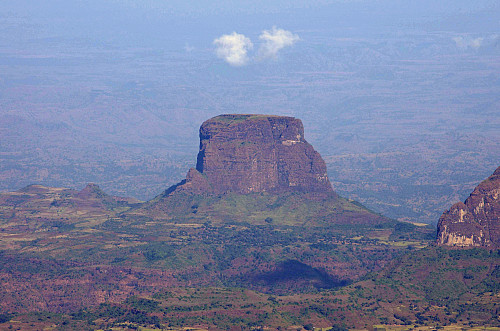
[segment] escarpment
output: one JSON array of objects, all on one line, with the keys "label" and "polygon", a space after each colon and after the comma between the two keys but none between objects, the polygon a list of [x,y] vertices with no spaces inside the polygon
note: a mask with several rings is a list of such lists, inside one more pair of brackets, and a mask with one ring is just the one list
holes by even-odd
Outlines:
[{"label": "escarpment", "polygon": [[500,167],[498,167],[492,175],[478,185],[464,203],[458,203],[454,205],[440,217],[438,228],[437,245],[468,247],[500,247]]}]

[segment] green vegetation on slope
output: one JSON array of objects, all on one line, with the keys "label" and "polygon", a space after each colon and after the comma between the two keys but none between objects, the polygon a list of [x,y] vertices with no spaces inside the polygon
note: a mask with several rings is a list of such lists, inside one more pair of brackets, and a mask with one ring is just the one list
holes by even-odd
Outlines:
[{"label": "green vegetation on slope", "polygon": [[166,196],[160,196],[143,206],[125,213],[125,215],[142,216],[158,219],[167,219],[179,222],[204,223],[208,220],[214,223],[224,224],[239,223],[247,223],[253,225],[263,225],[271,222],[275,225],[293,226],[326,227],[343,224],[362,224],[368,227],[383,224],[392,227],[398,222],[390,220],[367,209],[363,206],[354,202],[340,197],[334,193],[323,194],[307,193],[294,193],[290,192],[278,194],[264,193],[244,194],[229,193],[221,195],[195,195],[178,193]]}]

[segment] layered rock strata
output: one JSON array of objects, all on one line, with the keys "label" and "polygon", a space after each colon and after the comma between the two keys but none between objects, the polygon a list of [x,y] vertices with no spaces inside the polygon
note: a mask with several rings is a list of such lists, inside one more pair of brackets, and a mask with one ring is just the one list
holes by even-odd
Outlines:
[{"label": "layered rock strata", "polygon": [[273,192],[277,193],[289,191],[310,192],[333,192],[332,188],[327,175],[325,163],[321,157],[304,138],[304,130],[301,120],[291,117],[263,115],[220,115],[204,122],[200,129],[200,147],[198,155],[196,168],[190,169],[185,180],[167,191],[174,192],[203,193],[220,194],[230,192],[245,194],[259,192]]},{"label": "layered rock strata", "polygon": [[478,185],[464,203],[457,203],[454,205],[440,217],[438,224],[437,245],[469,247],[500,247],[500,167],[498,167],[492,175]]}]

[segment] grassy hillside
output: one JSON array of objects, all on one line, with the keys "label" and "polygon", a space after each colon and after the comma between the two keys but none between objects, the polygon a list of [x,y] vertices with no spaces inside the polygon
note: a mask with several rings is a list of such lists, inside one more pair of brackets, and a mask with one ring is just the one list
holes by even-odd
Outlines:
[{"label": "grassy hillside", "polygon": [[355,201],[345,199],[333,193],[284,193],[276,194],[264,193],[244,194],[229,193],[221,195],[195,195],[179,193],[160,196],[145,204],[124,214],[135,217],[142,216],[160,220],[168,220],[178,222],[204,223],[208,221],[219,224],[225,224],[232,223],[258,225],[272,224],[283,226],[293,226],[328,227],[334,224],[364,224],[371,226],[385,224],[389,227],[397,223],[373,212]]}]

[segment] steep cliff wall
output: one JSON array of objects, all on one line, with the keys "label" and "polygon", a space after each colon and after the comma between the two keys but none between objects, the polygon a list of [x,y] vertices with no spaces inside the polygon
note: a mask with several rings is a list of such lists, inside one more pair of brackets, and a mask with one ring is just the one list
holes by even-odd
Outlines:
[{"label": "steep cliff wall", "polygon": [[469,247],[479,246],[486,247],[500,247],[500,167],[498,167],[492,176],[479,184],[464,203],[458,203],[452,206],[449,211],[443,213],[439,221],[438,226],[437,244],[441,245]]},{"label": "steep cliff wall", "polygon": [[184,180],[168,189],[154,199],[128,212],[127,215],[162,219],[177,222],[186,222],[190,224],[210,222],[214,223],[239,222],[261,225],[271,223],[278,226],[286,225],[316,227],[330,226],[334,224],[385,224],[393,227],[395,222],[372,212],[359,204],[340,197],[334,192],[327,176],[325,163],[320,156],[304,138],[304,129],[300,120],[292,117],[264,115],[220,115],[204,122],[200,128],[200,145],[196,167],[189,170]]},{"label": "steep cliff wall", "polygon": [[263,115],[220,115],[204,122],[200,129],[200,146],[196,168],[190,170],[185,182],[178,186],[176,190],[191,191],[196,194],[202,191],[209,193],[222,193],[231,192],[242,193],[298,191],[303,192],[333,192],[332,188],[327,176],[326,166],[321,157],[304,138],[304,131],[302,123],[299,119],[291,117]]}]

